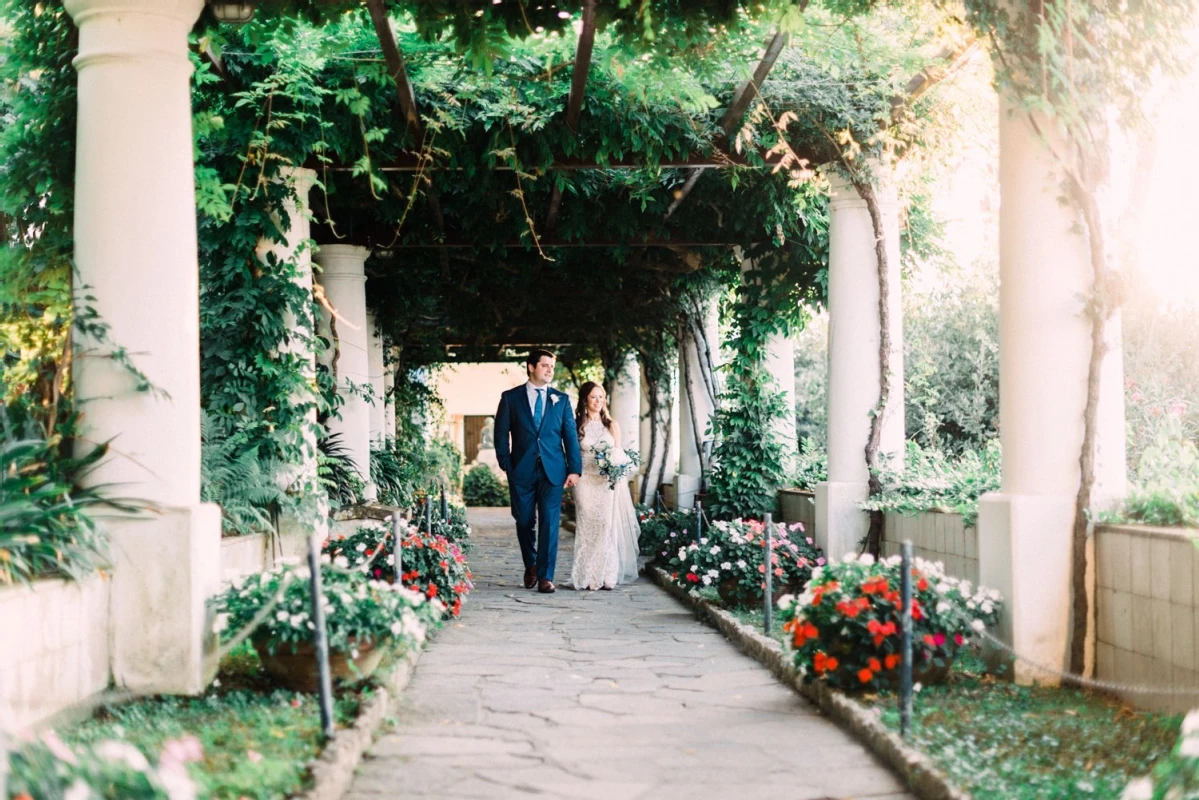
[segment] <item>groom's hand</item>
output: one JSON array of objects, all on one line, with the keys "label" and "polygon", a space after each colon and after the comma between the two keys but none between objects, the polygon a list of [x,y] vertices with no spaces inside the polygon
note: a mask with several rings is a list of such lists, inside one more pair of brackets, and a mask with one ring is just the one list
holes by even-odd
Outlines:
[{"label": "groom's hand", "polygon": [[570,488],[577,484],[580,478],[579,474],[571,474],[567,476],[564,486],[564,488]]}]

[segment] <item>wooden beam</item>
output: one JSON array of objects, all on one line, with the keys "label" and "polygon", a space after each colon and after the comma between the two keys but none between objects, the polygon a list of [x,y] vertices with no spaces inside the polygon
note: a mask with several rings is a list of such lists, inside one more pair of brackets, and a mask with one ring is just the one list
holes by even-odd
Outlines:
[{"label": "wooden beam", "polygon": [[[693,240],[651,239],[643,241],[566,241],[541,238],[540,243],[541,248],[654,248],[659,247],[673,249],[695,247],[712,247],[753,246],[761,242],[753,242],[718,240]],[[477,241],[449,240],[440,242],[419,242],[396,244],[388,248],[379,248],[383,251],[393,250],[428,249],[457,249],[498,247],[506,249],[534,249],[530,241],[512,241],[497,245],[490,244],[484,245]]]},{"label": "wooden beam", "polygon": [[[765,53],[755,69],[753,75],[740,87],[719,123],[719,127],[727,140],[770,72],[786,44],[789,35],[782,32],[775,32],[767,46]],[[695,169],[680,189],[675,192],[674,198],[665,215],[665,219],[669,219],[690,194],[703,173],[704,169]]]},{"label": "wooden beam", "polygon": [[[407,127],[412,129],[416,141],[420,143],[424,137],[424,127],[417,109],[414,92],[388,16],[384,0],[365,0],[377,35],[389,73],[395,84],[400,105]],[[439,231],[444,234],[445,226],[444,217],[438,192],[430,181],[426,194],[433,217]]]},{"label": "wooden beam", "polygon": [[[577,134],[579,120],[591,63],[596,29],[596,0],[585,0],[582,18],[582,25],[577,44],[566,117],[566,123],[569,130]],[[546,236],[553,236],[556,230],[556,224],[563,196],[561,186],[556,182],[552,191],[546,222]]]},{"label": "wooden beam", "polygon": [[[670,157],[662,160],[652,166],[662,169],[686,169],[710,167],[754,167],[742,155],[734,154],[711,157],[695,154],[683,157]],[[648,169],[652,164],[628,158],[616,159],[603,163],[588,159],[574,158],[556,159],[545,171],[610,170]],[[462,172],[466,167],[438,164],[427,164],[421,169],[421,156],[411,152],[405,152],[398,155],[395,160],[386,165],[373,167],[376,172],[396,172],[407,173],[421,171],[428,173],[441,172]],[[353,166],[334,166],[326,167],[315,161],[309,161],[308,166],[320,170],[346,172],[354,170]],[[512,171],[511,163],[501,162],[486,169],[495,172]],[[762,151],[765,167],[770,167],[779,158]]]}]

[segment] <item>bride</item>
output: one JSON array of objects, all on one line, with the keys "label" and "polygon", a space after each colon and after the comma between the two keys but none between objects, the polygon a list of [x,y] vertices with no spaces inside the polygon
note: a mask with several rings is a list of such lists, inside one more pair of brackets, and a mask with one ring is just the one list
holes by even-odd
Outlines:
[{"label": "bride", "polygon": [[576,590],[612,589],[620,580],[635,580],[638,573],[638,520],[627,483],[621,481],[613,490],[607,478],[599,472],[592,447],[603,440],[610,444],[617,464],[623,456],[620,427],[608,414],[604,389],[594,382],[585,382],[580,390],[576,416],[583,460],[583,474],[573,490],[577,517],[571,582]]}]

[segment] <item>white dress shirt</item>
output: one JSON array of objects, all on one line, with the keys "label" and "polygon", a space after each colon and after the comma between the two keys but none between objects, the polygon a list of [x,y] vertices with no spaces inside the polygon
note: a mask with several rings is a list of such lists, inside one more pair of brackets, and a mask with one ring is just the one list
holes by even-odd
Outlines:
[{"label": "white dress shirt", "polygon": [[[535,416],[535,411],[537,396],[539,387],[535,387],[531,381],[526,383],[527,396],[531,413]],[[543,414],[548,410],[549,404],[549,384],[539,388],[543,393],[542,397],[543,401]]]}]

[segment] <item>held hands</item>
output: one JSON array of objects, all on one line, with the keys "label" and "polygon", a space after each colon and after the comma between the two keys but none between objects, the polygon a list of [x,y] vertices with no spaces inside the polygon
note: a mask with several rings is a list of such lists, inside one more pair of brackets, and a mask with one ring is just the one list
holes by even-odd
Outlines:
[{"label": "held hands", "polygon": [[564,488],[571,488],[577,484],[580,478],[579,474],[575,474],[571,473],[573,474],[568,475],[564,484]]}]

